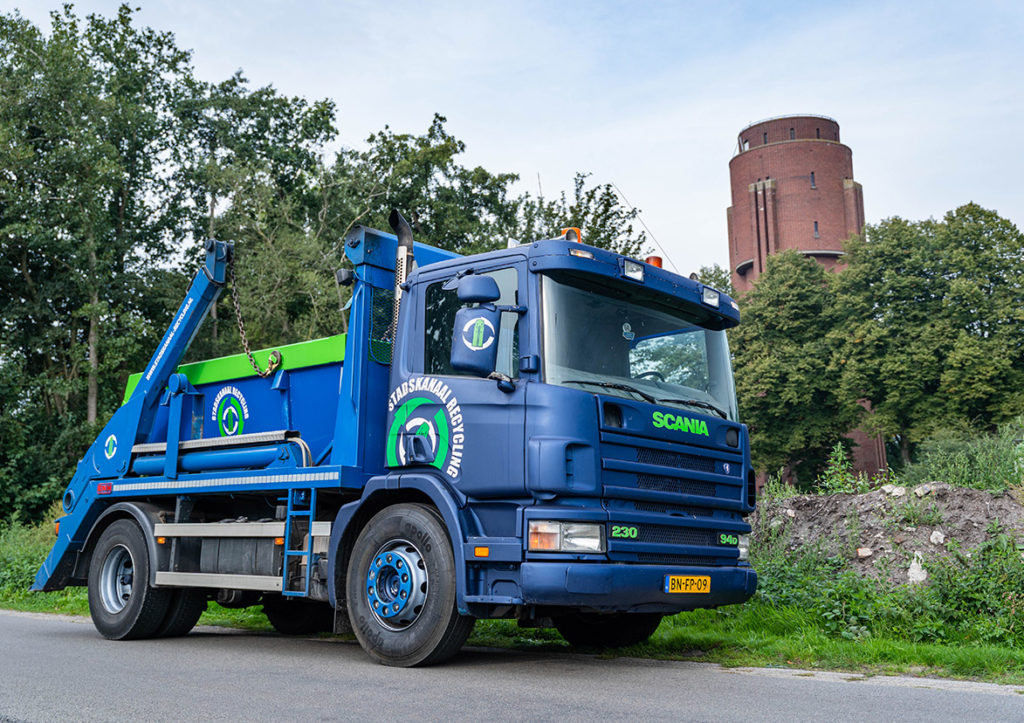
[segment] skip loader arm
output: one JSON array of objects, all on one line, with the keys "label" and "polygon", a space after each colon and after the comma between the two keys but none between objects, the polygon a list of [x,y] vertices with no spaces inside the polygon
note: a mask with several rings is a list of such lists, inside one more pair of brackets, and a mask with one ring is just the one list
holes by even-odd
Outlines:
[{"label": "skip loader arm", "polygon": [[36,576],[32,589],[36,591],[61,589],[72,582],[76,558],[93,524],[106,506],[106,502],[97,500],[97,488],[104,480],[121,478],[128,473],[133,446],[146,438],[152,426],[160,400],[171,376],[184,356],[210,308],[220,295],[225,283],[227,267],[233,252],[233,243],[207,240],[205,262],[196,274],[183,301],[149,362],[129,400],[117,410],[79,463],[62,499],[65,516],[61,518],[58,539]]}]

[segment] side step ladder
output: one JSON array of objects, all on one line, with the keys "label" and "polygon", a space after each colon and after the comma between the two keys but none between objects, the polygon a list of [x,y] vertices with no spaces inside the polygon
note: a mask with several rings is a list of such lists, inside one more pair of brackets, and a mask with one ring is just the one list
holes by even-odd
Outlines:
[{"label": "side step ladder", "polygon": [[313,552],[313,525],[316,508],[316,488],[308,489],[293,489],[288,492],[285,531],[285,543],[282,588],[282,595],[288,597],[308,597],[313,567],[316,562]]}]

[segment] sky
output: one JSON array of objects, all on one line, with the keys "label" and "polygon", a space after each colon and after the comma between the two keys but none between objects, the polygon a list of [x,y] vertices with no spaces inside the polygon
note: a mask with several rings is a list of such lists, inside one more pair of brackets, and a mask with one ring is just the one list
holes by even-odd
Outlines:
[{"label": "sky", "polygon": [[[591,173],[593,183],[614,183],[640,215],[677,269],[686,273],[711,264],[728,265],[726,209],[730,203],[728,165],[742,127],[766,117],[807,113],[830,116],[840,123],[842,141],[853,149],[854,178],[863,185],[867,223],[894,216],[910,219],[938,218],[964,203],[974,201],[1024,226],[1024,3],[1018,2],[690,2],[489,2],[415,2],[220,0],[136,0],[138,24],[173,32],[180,47],[191,49],[198,77],[219,82],[240,68],[254,87],[270,84],[283,93],[336,102],[340,145],[361,149],[367,136],[387,124],[396,132],[422,134],[436,112],[448,118],[448,131],[467,144],[462,164],[520,175],[519,190],[551,196],[570,188],[576,171]],[[0,10],[19,12],[45,29],[58,2],[0,0]],[[75,3],[78,13],[115,14],[118,2],[94,0]]]}]

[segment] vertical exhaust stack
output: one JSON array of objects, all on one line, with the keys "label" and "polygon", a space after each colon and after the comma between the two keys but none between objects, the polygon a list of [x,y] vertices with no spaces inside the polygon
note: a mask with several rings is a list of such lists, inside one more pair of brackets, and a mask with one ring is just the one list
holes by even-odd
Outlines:
[{"label": "vertical exhaust stack", "polygon": [[395,341],[402,293],[402,286],[408,277],[414,260],[413,233],[410,225],[397,209],[392,209],[389,218],[389,224],[398,238],[396,252],[393,312],[389,334],[390,340]]}]

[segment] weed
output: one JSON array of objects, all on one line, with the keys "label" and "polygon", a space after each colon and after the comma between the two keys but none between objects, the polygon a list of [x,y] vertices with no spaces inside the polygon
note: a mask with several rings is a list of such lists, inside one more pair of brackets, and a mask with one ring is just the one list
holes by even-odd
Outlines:
[{"label": "weed", "polygon": [[934,480],[943,481],[955,486],[996,491],[1003,491],[1024,484],[1024,445],[1021,440],[1024,429],[1024,415],[999,427],[996,433],[967,436],[948,434],[938,435],[922,443],[917,454],[918,461],[908,466],[903,472],[906,483],[913,485]]},{"label": "weed", "polygon": [[943,520],[942,510],[937,503],[916,499],[909,499],[897,507],[897,519],[913,527],[932,526],[938,526],[942,524]]},{"label": "weed", "polygon": [[799,492],[795,486],[783,480],[784,468],[780,468],[775,474],[768,475],[765,483],[760,492],[762,499],[767,500],[778,500],[790,498],[798,495]]}]

